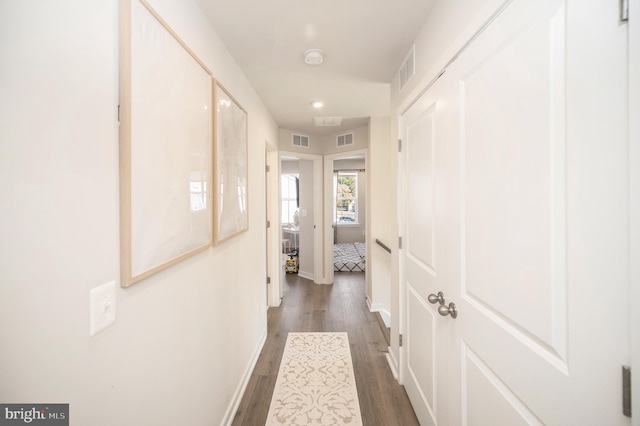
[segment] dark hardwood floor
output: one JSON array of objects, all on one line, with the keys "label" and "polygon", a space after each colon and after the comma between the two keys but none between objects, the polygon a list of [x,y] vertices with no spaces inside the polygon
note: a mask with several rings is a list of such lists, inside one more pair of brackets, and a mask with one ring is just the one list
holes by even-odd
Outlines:
[{"label": "dark hardwood floor", "polygon": [[268,309],[268,335],[232,425],[258,426],[265,424],[276,379],[288,332],[344,331],[348,333],[363,422],[364,426],[404,426],[419,425],[404,389],[394,378],[386,360],[387,343],[376,316],[368,311],[365,296],[365,279],[363,273],[336,273],[334,285],[319,285],[293,274],[285,275],[284,296],[280,307]]}]

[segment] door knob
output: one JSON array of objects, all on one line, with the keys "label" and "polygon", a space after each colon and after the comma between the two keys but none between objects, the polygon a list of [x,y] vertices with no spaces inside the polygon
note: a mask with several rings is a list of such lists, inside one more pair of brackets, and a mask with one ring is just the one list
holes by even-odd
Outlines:
[{"label": "door knob", "polygon": [[439,291],[437,295],[433,294],[430,294],[427,299],[430,303],[434,304],[439,302],[441,304],[439,305],[444,305],[445,302],[443,293]]},{"label": "door knob", "polygon": [[445,316],[449,315],[453,318],[457,318],[457,312],[456,307],[454,303],[451,303],[447,306],[443,304],[442,305],[438,307],[438,312],[441,316]]}]

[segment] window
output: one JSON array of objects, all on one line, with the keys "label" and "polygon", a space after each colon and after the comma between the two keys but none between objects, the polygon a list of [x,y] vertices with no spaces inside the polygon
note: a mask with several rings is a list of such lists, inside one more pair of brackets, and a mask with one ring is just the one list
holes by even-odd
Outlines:
[{"label": "window", "polygon": [[297,210],[299,206],[298,190],[299,184],[298,176],[294,174],[283,174],[281,177],[281,200],[282,204],[281,213],[281,223],[284,225],[289,225],[294,223],[294,214]]},{"label": "window", "polygon": [[334,193],[336,194],[335,213],[335,222],[339,225],[351,225],[358,224],[358,196],[357,192],[358,180],[358,176],[357,172],[345,172],[339,171],[334,174]]}]

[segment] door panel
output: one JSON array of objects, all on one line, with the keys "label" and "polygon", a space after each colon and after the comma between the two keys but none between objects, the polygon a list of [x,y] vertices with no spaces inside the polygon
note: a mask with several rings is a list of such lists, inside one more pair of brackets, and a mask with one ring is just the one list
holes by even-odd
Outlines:
[{"label": "door panel", "polygon": [[566,188],[563,85],[564,8],[559,6],[554,13],[544,15],[504,40],[504,29],[499,24],[486,31],[472,50],[481,61],[465,58],[463,76],[459,81],[461,146],[462,165],[461,169],[462,199],[461,220],[463,228],[461,244],[463,252],[461,278],[462,296],[477,309],[496,319],[496,325],[518,335],[518,339],[527,340],[532,348],[555,358],[560,365],[566,362]]},{"label": "door panel", "polygon": [[431,106],[407,125],[406,132],[407,167],[406,168],[408,185],[407,190],[407,232],[406,236],[407,256],[428,274],[435,276],[433,225],[434,217],[433,211],[435,198],[433,168],[434,131],[435,105]]},{"label": "door panel", "polygon": [[429,408],[430,414],[435,424],[435,409],[436,381],[435,370],[437,363],[437,359],[435,351],[435,330],[436,318],[433,310],[429,307],[427,302],[415,291],[415,287],[408,283],[408,327],[407,334],[415,337],[408,346],[407,360],[408,370],[411,380],[417,384],[416,389],[412,391],[418,395],[423,404]]},{"label": "door panel", "polygon": [[463,414],[463,424],[484,426],[489,425],[496,426],[541,425],[540,420],[530,411],[498,376],[468,347],[463,346],[463,394],[470,398],[464,404],[465,410]]}]

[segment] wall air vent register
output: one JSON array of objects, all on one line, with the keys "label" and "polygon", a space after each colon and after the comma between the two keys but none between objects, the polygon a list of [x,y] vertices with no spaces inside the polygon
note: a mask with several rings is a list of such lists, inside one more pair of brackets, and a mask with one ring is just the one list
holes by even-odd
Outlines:
[{"label": "wall air vent register", "polygon": [[402,65],[399,71],[399,92],[401,92],[406,85],[410,78],[415,75],[415,45],[413,45],[410,50],[402,64]]},{"label": "wall air vent register", "polygon": [[342,147],[350,145],[353,145],[353,133],[346,133],[348,134],[338,135],[337,138],[337,145],[338,147]]},{"label": "wall air vent register", "polygon": [[304,135],[292,134],[292,142],[293,146],[308,148],[309,146],[309,137]]}]

